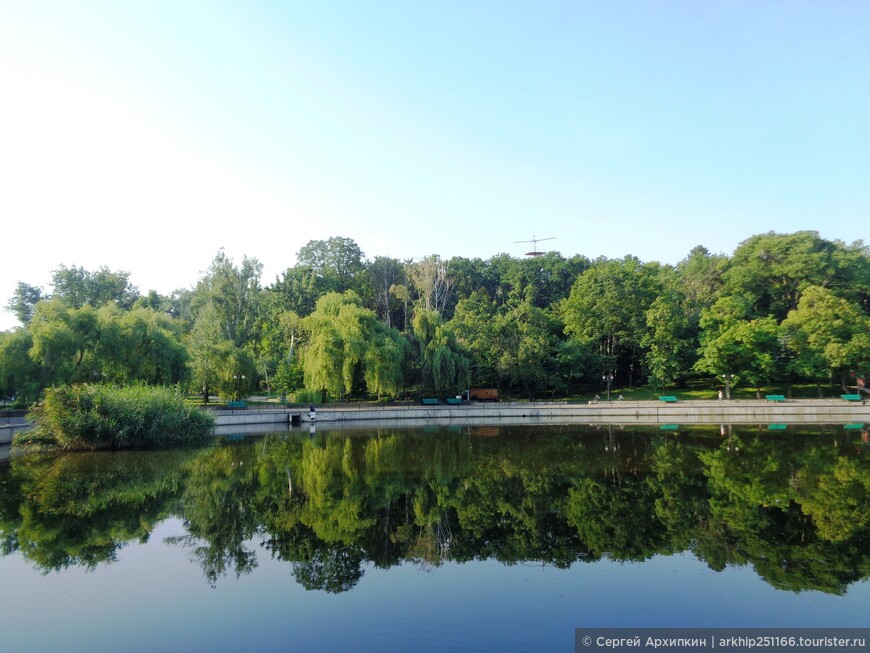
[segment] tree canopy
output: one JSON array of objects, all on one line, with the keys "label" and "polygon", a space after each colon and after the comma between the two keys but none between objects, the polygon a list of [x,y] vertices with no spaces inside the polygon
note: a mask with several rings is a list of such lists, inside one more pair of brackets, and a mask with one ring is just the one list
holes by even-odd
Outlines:
[{"label": "tree canopy", "polygon": [[244,256],[239,264],[219,250],[197,283],[164,296],[154,291],[139,295],[127,272],[59,266],[53,273],[49,292],[21,280],[7,306],[22,326],[0,336],[0,380],[3,395],[24,403],[35,400],[43,389],[59,384],[100,381],[186,384],[205,398],[241,396],[255,391],[327,393],[330,397],[398,397],[425,393],[452,394],[469,386],[496,386],[507,392],[531,397],[573,392],[585,385],[600,388],[605,378],[620,388],[650,383],[660,388],[696,381],[724,389],[729,396],[734,385],[832,383],[860,392],[870,370],[866,324],[870,314],[870,249],[860,241],[850,244],[823,239],[816,232],[802,231],[790,234],[764,233],[745,240],[730,257],[697,246],[675,266],[643,261],[629,255],[621,259],[565,257],[556,252],[520,259],[501,254],[487,260],[431,255],[418,260],[378,257],[368,261],[355,241],[342,237],[311,241],[299,249],[296,261],[268,286],[261,282],[263,266],[256,258]]}]

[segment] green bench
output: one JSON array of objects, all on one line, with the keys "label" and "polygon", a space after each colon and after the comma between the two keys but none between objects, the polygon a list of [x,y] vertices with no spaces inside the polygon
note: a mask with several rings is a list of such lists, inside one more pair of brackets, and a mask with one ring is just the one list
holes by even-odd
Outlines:
[{"label": "green bench", "polygon": [[232,409],[247,409],[247,403],[243,401],[228,401],[227,404],[227,408]]},{"label": "green bench", "polygon": [[437,398],[430,397],[426,397],[421,400],[423,405],[440,405],[440,400]]},{"label": "green bench", "polygon": [[457,405],[462,404],[462,400],[461,398],[453,397],[448,397],[445,402],[449,405]]},{"label": "green bench", "polygon": [[658,399],[663,402],[668,403],[676,403],[677,401],[677,397],[675,396],[659,396]]},{"label": "green bench", "polygon": [[784,402],[785,400],[785,396],[783,395],[778,395],[773,394],[769,395],[765,395],[765,399],[768,401],[775,402]]},{"label": "green bench", "polygon": [[842,394],[841,399],[854,402],[863,400],[860,394]]}]

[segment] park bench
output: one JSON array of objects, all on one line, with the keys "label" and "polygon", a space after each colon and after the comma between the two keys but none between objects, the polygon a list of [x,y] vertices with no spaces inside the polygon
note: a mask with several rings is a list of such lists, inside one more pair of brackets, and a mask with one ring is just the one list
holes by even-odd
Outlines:
[{"label": "park bench", "polygon": [[228,401],[227,404],[227,408],[232,409],[247,409],[247,403],[243,401]]},{"label": "park bench", "polygon": [[453,397],[448,397],[445,402],[449,405],[457,405],[462,404],[462,400],[461,398]]},{"label": "park bench", "polygon": [[768,425],[768,429],[771,430],[786,430],[787,428],[787,424],[783,423],[772,423]]},{"label": "park bench", "polygon": [[659,396],[658,399],[663,402],[668,403],[676,403],[677,401],[677,397],[675,396]]},{"label": "park bench", "polygon": [[772,395],[765,395],[765,399],[768,401],[775,402],[783,402],[785,401],[785,397],[786,396],[782,395],[770,394]]},{"label": "park bench", "polygon": [[433,397],[426,397],[421,400],[423,405],[439,405],[441,401],[437,398]]},{"label": "park bench", "polygon": [[854,402],[863,400],[860,394],[842,394],[841,399]]},{"label": "park bench", "polygon": [[674,424],[668,423],[669,424],[664,424],[660,425],[660,430],[667,431],[675,431],[679,429],[679,425],[678,424]]}]

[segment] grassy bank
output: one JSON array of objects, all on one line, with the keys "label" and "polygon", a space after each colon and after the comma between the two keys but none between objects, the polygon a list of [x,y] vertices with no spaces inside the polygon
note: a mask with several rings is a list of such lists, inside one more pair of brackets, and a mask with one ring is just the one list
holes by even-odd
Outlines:
[{"label": "grassy bank", "polygon": [[30,418],[34,423],[34,428],[15,437],[15,447],[80,450],[143,448],[159,448],[203,443],[209,438],[215,422],[211,415],[185,404],[183,396],[174,389],[150,386],[118,387],[86,384],[74,386],[62,386],[48,389],[43,403],[32,410]]}]

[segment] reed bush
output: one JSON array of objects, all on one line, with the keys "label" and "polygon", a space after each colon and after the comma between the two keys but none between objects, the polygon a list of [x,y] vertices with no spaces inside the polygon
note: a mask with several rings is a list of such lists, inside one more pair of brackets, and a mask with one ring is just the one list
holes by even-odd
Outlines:
[{"label": "reed bush", "polygon": [[96,384],[73,385],[46,389],[45,401],[31,412],[30,418],[34,423],[34,428],[17,436],[15,442],[17,446],[79,450],[145,448],[149,449],[202,443],[210,437],[214,424],[213,416],[186,404],[183,395],[174,388],[141,385],[126,387],[119,387]]}]

